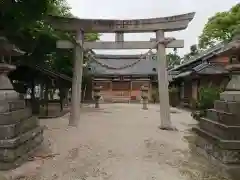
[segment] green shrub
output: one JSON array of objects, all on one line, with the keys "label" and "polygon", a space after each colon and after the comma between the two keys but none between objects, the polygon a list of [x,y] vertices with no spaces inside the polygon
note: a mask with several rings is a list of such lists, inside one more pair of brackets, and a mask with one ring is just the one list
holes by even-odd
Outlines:
[{"label": "green shrub", "polygon": [[211,87],[202,87],[199,92],[199,99],[197,105],[198,108],[201,109],[208,109],[213,108],[214,104],[214,101],[219,99],[220,97],[221,90],[219,88]]}]

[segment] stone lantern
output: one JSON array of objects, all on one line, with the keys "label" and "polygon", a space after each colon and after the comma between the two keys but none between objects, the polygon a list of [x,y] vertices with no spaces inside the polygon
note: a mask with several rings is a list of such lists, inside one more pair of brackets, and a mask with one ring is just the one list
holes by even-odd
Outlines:
[{"label": "stone lantern", "polygon": [[[0,63],[0,101],[3,102],[9,100],[19,99],[18,98],[19,96],[17,92],[15,91],[14,90],[13,86],[9,79],[7,75],[12,71],[15,70],[15,66],[9,65],[10,64]],[[4,112],[8,109],[5,108],[8,108],[8,104],[4,103],[1,103],[0,108],[0,113],[3,112]]]},{"label": "stone lantern", "polygon": [[95,108],[99,108],[99,103],[101,95],[100,96],[101,86],[95,86],[93,90],[94,90],[94,96],[95,104]]},{"label": "stone lantern", "polygon": [[142,87],[141,85],[141,91],[142,105],[143,103],[142,109],[146,110],[149,108],[147,107],[148,101],[148,89],[149,91],[148,87],[143,85]]},{"label": "stone lantern", "polygon": [[[43,128],[39,126],[38,122],[38,118],[32,115],[31,109],[27,108],[24,100],[19,98],[19,93],[16,92],[9,78],[8,79],[8,74],[16,68],[15,66],[8,64],[4,61],[0,65],[0,150],[0,170],[7,170],[15,168],[20,165],[24,162],[28,160],[28,158],[34,151],[43,141]],[[23,53],[17,49],[12,45],[4,38],[0,38],[0,56],[15,56],[20,55]]]}]

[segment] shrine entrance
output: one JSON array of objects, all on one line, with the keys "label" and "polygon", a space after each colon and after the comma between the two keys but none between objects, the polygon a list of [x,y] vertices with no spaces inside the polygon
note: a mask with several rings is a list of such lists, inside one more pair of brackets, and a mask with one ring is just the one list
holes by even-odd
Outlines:
[{"label": "shrine entrance", "polygon": [[[60,48],[74,48],[75,50],[74,71],[72,87],[72,103],[71,114],[69,124],[75,126],[80,118],[79,107],[80,109],[82,83],[83,63],[83,51],[89,49],[150,49],[139,59],[147,59],[152,52],[153,49],[157,49],[157,58],[158,62],[156,67],[158,74],[158,84],[160,84],[158,90],[160,99],[160,107],[161,129],[165,129],[172,130],[173,128],[170,119],[170,111],[168,89],[168,78],[166,60],[166,48],[181,48],[185,45],[183,40],[175,40],[175,38],[165,38],[165,32],[177,31],[186,29],[189,23],[194,17],[195,13],[184,14],[170,17],[146,19],[122,20],[113,20],[91,19],[84,19],[50,16],[48,19],[49,23],[53,25],[54,28],[67,31],[74,32],[76,33],[76,37],[75,42],[64,41],[64,40],[58,42],[57,45]],[[105,33],[116,33],[115,41],[111,42],[102,41],[94,42],[84,42],[84,33],[92,33],[90,32]],[[156,39],[148,41],[124,41],[124,33],[141,33],[143,32],[152,32],[156,33]],[[93,60],[96,60],[95,54],[89,54]],[[119,83],[114,83],[114,87],[119,87]],[[129,86],[128,82],[123,85]],[[123,65],[122,69],[128,67]],[[124,95],[124,90],[121,95]]]},{"label": "shrine entrance", "polygon": [[112,84],[112,93],[113,97],[112,98],[113,102],[130,102],[131,96],[131,82],[128,80],[120,80],[118,81],[113,81]]},{"label": "shrine entrance", "polygon": [[[150,79],[120,79],[116,80],[106,79],[100,79],[94,78],[93,80],[92,87],[101,87],[101,93],[100,91],[101,97],[103,102],[122,103],[140,102],[141,100],[141,86],[143,86],[143,85],[147,87],[151,90],[151,88]],[[150,94],[149,92],[149,96],[150,98]]]}]

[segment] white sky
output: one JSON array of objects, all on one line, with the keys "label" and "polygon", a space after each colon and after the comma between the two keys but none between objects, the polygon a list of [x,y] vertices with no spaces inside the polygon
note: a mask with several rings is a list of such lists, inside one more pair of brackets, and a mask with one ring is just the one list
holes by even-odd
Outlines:
[{"label": "white sky", "polygon": [[[229,9],[234,5],[240,2],[240,0],[164,0],[98,0],[66,0],[72,9],[72,13],[80,18],[92,18],[115,19],[122,19],[145,18],[151,18],[175,15],[195,11],[196,15],[194,19],[186,30],[177,32],[168,33],[167,36],[169,36],[185,40],[185,48],[179,50],[179,54],[183,55],[189,51],[189,47],[194,44],[197,44],[198,37],[201,33],[203,28],[209,17],[213,16],[216,12],[225,11]],[[155,33],[142,33],[137,34],[125,34],[125,40],[128,41],[134,40],[137,41],[149,41],[149,39],[155,37]],[[98,50],[97,53],[118,54],[129,54],[144,53],[148,50]],[[106,41],[114,41],[114,34],[104,34],[101,36],[101,40]]]}]

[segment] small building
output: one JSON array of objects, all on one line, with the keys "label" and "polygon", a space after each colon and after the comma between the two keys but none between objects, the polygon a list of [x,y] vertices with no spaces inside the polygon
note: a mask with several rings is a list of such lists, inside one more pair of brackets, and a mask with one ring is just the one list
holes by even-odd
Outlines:
[{"label": "small building", "polygon": [[41,118],[59,117],[69,112],[69,108],[65,105],[68,105],[68,99],[67,94],[71,86],[72,78],[60,73],[54,71],[45,67],[42,67],[38,65],[32,65],[22,62],[20,63],[14,63],[17,65],[15,70],[9,73],[9,77],[13,83],[15,90],[21,93],[26,95],[26,104],[31,107],[34,114]]},{"label": "small building", "polygon": [[170,70],[169,69],[169,74],[174,74],[172,81],[170,83],[171,86],[176,86],[179,90],[179,95],[181,103],[184,106],[190,107],[194,106],[194,104],[198,99],[199,95],[199,91],[201,87],[206,87],[213,86],[221,88],[225,88],[225,87],[229,80],[229,72],[225,68],[226,64],[227,66],[233,57],[229,54],[222,53],[228,48],[229,53],[229,43],[225,44],[221,43],[209,49],[201,53],[197,56],[183,64],[176,67]]},{"label": "small building", "polygon": [[102,98],[104,102],[130,102],[139,101],[141,98],[140,86],[144,85],[149,87],[149,99],[151,99],[152,90],[157,86],[157,65],[156,56],[152,56],[147,60],[139,55],[97,55],[97,58],[90,60],[88,67],[89,72],[92,78],[92,86],[102,86],[101,92]]}]

